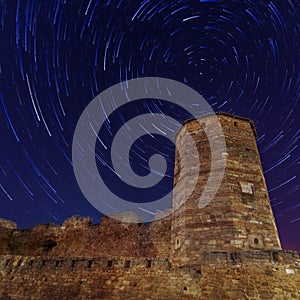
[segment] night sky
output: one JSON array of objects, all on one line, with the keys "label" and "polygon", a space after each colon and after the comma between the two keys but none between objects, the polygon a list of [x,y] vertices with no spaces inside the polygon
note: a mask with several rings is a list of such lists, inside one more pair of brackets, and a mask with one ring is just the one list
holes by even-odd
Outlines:
[{"label": "night sky", "polygon": [[[300,204],[299,200],[300,178],[300,151],[299,146],[300,126],[300,6],[298,0],[244,1],[149,0],[145,1],[120,0],[116,1],[80,0],[75,1],[51,0],[2,0],[0,10],[1,31],[0,44],[0,217],[16,221],[19,228],[28,228],[40,223],[62,223],[64,219],[75,214],[91,216],[96,223],[102,215],[85,198],[81,192],[75,178],[72,165],[72,140],[78,119],[90,101],[101,92],[113,85],[123,81],[139,77],[156,76],[177,80],[190,86],[202,95],[215,111],[223,111],[249,118],[254,120],[259,136],[257,140],[274,213],[284,248],[300,250]],[[154,99],[137,104],[135,113],[161,111]],[[125,124],[134,108],[130,108],[116,111],[110,119],[120,125]],[[175,111],[184,120],[179,108],[170,106],[168,111]],[[172,147],[166,146],[164,150],[175,151]],[[195,103],[195,115],[197,115],[197,103]],[[137,167],[136,172],[144,173]]]}]

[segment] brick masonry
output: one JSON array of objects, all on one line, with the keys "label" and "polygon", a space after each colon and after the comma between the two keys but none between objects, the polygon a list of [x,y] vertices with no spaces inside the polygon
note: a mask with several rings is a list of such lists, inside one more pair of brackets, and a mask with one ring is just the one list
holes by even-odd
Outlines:
[{"label": "brick masonry", "polygon": [[[281,249],[280,243],[272,211],[258,151],[256,144],[256,133],[252,122],[246,119],[235,117],[225,114],[203,118],[199,121],[195,120],[188,121],[179,133],[176,142],[177,148],[175,160],[175,178],[174,183],[178,190],[173,196],[174,207],[179,207],[175,212],[172,224],[172,252],[173,262],[178,265],[191,264],[194,259],[196,263],[201,252],[254,250],[267,249]],[[224,133],[226,144],[226,149],[223,154],[227,157],[225,172],[221,185],[217,193],[207,206],[199,209],[199,200],[209,176],[211,169],[211,146],[207,137],[207,131],[211,136],[216,146],[222,137],[216,131],[218,121],[221,125]],[[190,183],[194,178],[198,178],[196,186],[192,193],[182,206],[177,204],[190,189]],[[198,148],[195,150],[186,142],[190,134]],[[179,171],[181,159],[188,165],[183,174]],[[198,156],[200,163],[200,171],[193,167]]]},{"label": "brick masonry", "polygon": [[[238,117],[225,114],[217,114],[224,132],[227,148],[226,152],[227,161],[225,174],[220,188],[215,196],[207,206],[199,209],[198,202],[211,168],[209,143],[203,127],[207,126],[206,130],[214,130],[215,120],[212,116],[201,119],[200,123],[195,120],[187,121],[178,135],[176,143],[177,148],[174,183],[176,187],[173,200],[175,211],[166,218],[153,222],[149,225],[124,223],[108,217],[102,217],[100,224],[93,224],[89,218],[75,216],[67,220],[60,226],[52,224],[39,225],[31,229],[18,230],[13,222],[0,219],[0,299],[171,299],[300,299],[300,255],[295,252],[282,250],[280,244],[255,141],[256,131],[251,121]],[[197,147],[197,153],[193,153],[187,142],[186,132],[192,135]],[[182,196],[191,192],[189,183],[197,178],[197,185],[185,203],[181,203]],[[179,177],[180,161],[185,161],[185,174]],[[195,173],[196,154],[200,157],[200,172]],[[214,142],[218,143],[219,136],[214,136]],[[187,157],[179,157],[179,149],[181,154]]]}]

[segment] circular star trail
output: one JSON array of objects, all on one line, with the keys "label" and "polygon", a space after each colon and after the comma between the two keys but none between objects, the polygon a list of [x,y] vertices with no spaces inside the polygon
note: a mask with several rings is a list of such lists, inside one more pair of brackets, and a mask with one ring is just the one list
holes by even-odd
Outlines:
[{"label": "circular star trail", "polygon": [[[72,166],[71,156],[72,140],[76,124],[82,112],[91,100],[103,90],[122,81],[139,77],[152,76],[169,78],[187,84],[202,95],[215,111],[224,111],[253,119],[259,134],[258,143],[273,209],[284,248],[300,249],[299,230],[300,226],[299,179],[300,152],[299,148],[300,50],[300,9],[298,0],[250,1],[186,1],[155,0],[133,1],[126,0],[112,1],[82,0],[72,1],[2,0],[0,10],[1,33],[0,46],[0,140],[0,216],[16,221],[21,228],[33,226],[38,223],[52,222],[59,223],[72,214],[90,215],[97,222],[101,216],[83,196],[76,182]],[[126,111],[120,111],[115,118],[121,122],[128,115]],[[200,114],[200,108],[194,103],[195,115]]]}]

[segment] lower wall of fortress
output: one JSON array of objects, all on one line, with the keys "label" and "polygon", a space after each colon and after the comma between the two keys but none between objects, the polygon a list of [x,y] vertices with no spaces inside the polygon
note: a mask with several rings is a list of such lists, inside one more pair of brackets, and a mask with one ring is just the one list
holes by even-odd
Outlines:
[{"label": "lower wall of fortress", "polygon": [[282,251],[258,251],[256,252],[242,252],[230,253],[220,252],[203,254],[198,265],[179,268],[173,268],[167,259],[149,258],[140,259],[127,257],[117,258],[113,257],[107,258],[54,258],[0,255],[0,300],[19,299],[109,299],[115,300],[132,299],[171,299],[270,299],[300,299],[300,255],[294,252]]}]

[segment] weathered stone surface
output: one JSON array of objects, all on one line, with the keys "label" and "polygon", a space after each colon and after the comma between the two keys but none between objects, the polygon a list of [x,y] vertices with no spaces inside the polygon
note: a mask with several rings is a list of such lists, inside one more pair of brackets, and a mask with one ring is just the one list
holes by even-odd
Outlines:
[{"label": "weathered stone surface", "polygon": [[[300,299],[300,259],[298,253],[283,251],[245,251],[236,253],[223,252],[203,253],[200,257],[198,264],[180,268],[172,267],[168,260],[151,258],[135,259],[131,257],[85,258],[71,257],[58,259],[54,258],[15,256],[1,256],[0,265],[0,299],[110,299],[167,299],[171,300],[186,299]],[[294,270],[288,273],[287,270]],[[281,257],[280,262],[277,257]]]},{"label": "weathered stone surface", "polygon": [[39,225],[31,229],[21,230],[10,230],[6,229],[1,236],[1,241],[0,254],[34,256],[56,257],[73,256],[105,257],[110,256],[153,257],[168,257],[170,250],[170,238],[171,219],[167,218],[162,220],[156,221],[148,225],[132,223],[124,223],[108,217],[103,216],[100,224],[92,224],[90,218],[74,216],[64,222],[62,226],[53,225]]},{"label": "weathered stone surface", "polygon": [[16,227],[16,223],[5,219],[0,218],[0,229],[7,229],[11,230],[16,229],[17,225]]},{"label": "weathered stone surface", "polygon": [[[179,265],[190,264],[192,260],[197,261],[202,252],[217,251],[233,251],[271,249],[281,249],[280,243],[272,211],[258,151],[256,144],[256,133],[252,122],[246,119],[223,114],[213,117],[202,118],[201,122],[194,120],[187,122],[177,136],[177,148],[175,162],[175,176],[174,183],[177,187],[178,193],[174,193],[173,202],[174,207],[180,207],[175,212],[172,224],[172,263]],[[215,132],[216,121],[220,122],[225,136],[226,146],[226,155],[227,159],[225,173],[219,190],[207,206],[199,209],[199,200],[206,184],[211,170],[211,147],[206,132],[210,132],[215,144],[221,137]],[[185,203],[181,206],[177,204],[190,189],[189,182],[195,178],[199,178],[196,187]],[[181,159],[189,166],[183,177],[179,171]],[[196,151],[186,142],[188,135],[192,135],[197,147]],[[200,171],[192,167],[199,156]],[[178,155],[183,152],[184,157]]]},{"label": "weathered stone surface", "polygon": [[[0,299],[110,299],[114,300],[133,299],[174,299],[300,299],[300,258],[298,253],[282,250],[271,208],[269,198],[255,141],[256,132],[251,121],[221,113],[218,117],[224,131],[227,147],[226,153],[227,160],[226,171],[219,191],[207,206],[199,208],[198,202],[207,180],[211,166],[210,146],[202,126],[214,133],[214,122],[211,117],[201,118],[201,127],[197,121],[188,121],[177,137],[177,148],[174,183],[177,187],[174,194],[174,213],[147,225],[140,223],[124,223],[109,217],[102,217],[100,224],[92,224],[90,218],[75,216],[65,221],[62,226],[51,224],[41,225],[25,230],[17,230],[12,222],[0,220]],[[197,150],[194,154],[186,141],[187,131],[191,134],[197,146]],[[185,156],[185,173],[179,177],[180,166],[179,148]],[[190,192],[191,184],[196,177],[197,186],[184,204],[180,205],[181,199]],[[138,221],[135,216],[129,213],[121,217]],[[196,172],[195,162],[200,157],[200,172]],[[218,143],[220,136],[214,136],[214,143]]]}]

